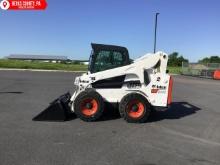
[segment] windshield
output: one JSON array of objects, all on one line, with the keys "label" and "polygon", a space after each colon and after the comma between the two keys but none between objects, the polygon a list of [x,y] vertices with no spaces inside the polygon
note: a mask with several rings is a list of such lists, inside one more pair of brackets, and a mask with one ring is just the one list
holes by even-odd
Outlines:
[{"label": "windshield", "polygon": [[95,72],[103,71],[109,69],[115,68],[118,67],[123,66],[125,62],[124,57],[121,52],[114,51],[102,50],[100,51],[99,51],[96,57],[93,70]]}]

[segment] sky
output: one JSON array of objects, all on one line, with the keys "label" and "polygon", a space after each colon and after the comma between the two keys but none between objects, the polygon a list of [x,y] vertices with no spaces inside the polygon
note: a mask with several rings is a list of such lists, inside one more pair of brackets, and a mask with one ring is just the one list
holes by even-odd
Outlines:
[{"label": "sky", "polygon": [[178,52],[191,62],[195,62],[203,57],[214,55],[220,55],[220,0],[64,0],[47,0],[48,6],[45,11],[4,11],[0,9],[0,58],[12,54],[61,55],[67,56],[71,59],[77,59],[88,60],[91,50],[91,42],[96,43],[119,45],[127,47],[129,51],[130,57],[134,59],[148,53],[153,52],[154,29],[155,13],[159,12],[158,20],[157,49],[167,53]]}]

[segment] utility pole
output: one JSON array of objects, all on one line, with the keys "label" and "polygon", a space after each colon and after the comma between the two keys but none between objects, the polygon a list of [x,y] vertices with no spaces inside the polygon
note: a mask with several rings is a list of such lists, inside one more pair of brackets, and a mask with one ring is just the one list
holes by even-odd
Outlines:
[{"label": "utility pole", "polygon": [[154,54],[156,51],[156,41],[157,37],[156,39],[157,35],[157,18],[160,13],[156,13],[155,18],[155,26],[154,39]]}]

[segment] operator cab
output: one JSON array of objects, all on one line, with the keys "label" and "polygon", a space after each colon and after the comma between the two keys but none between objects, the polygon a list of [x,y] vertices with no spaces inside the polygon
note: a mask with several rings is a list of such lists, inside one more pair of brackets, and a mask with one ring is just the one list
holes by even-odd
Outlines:
[{"label": "operator cab", "polygon": [[88,71],[89,69],[90,73],[94,73],[102,71],[119,67],[123,66],[128,65],[130,64],[129,55],[127,48],[119,46],[111,45],[97,44],[93,43],[91,44],[92,48],[92,51],[89,62],[89,66]]}]

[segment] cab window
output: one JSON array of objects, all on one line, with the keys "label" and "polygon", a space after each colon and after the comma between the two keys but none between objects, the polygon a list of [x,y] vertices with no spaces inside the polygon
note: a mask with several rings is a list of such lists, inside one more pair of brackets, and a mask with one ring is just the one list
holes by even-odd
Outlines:
[{"label": "cab window", "polygon": [[114,68],[119,67],[124,65],[124,61],[123,56],[121,52],[114,51],[110,51],[103,50],[99,51],[96,57],[95,62],[94,68],[94,72],[104,71],[105,70]]}]

